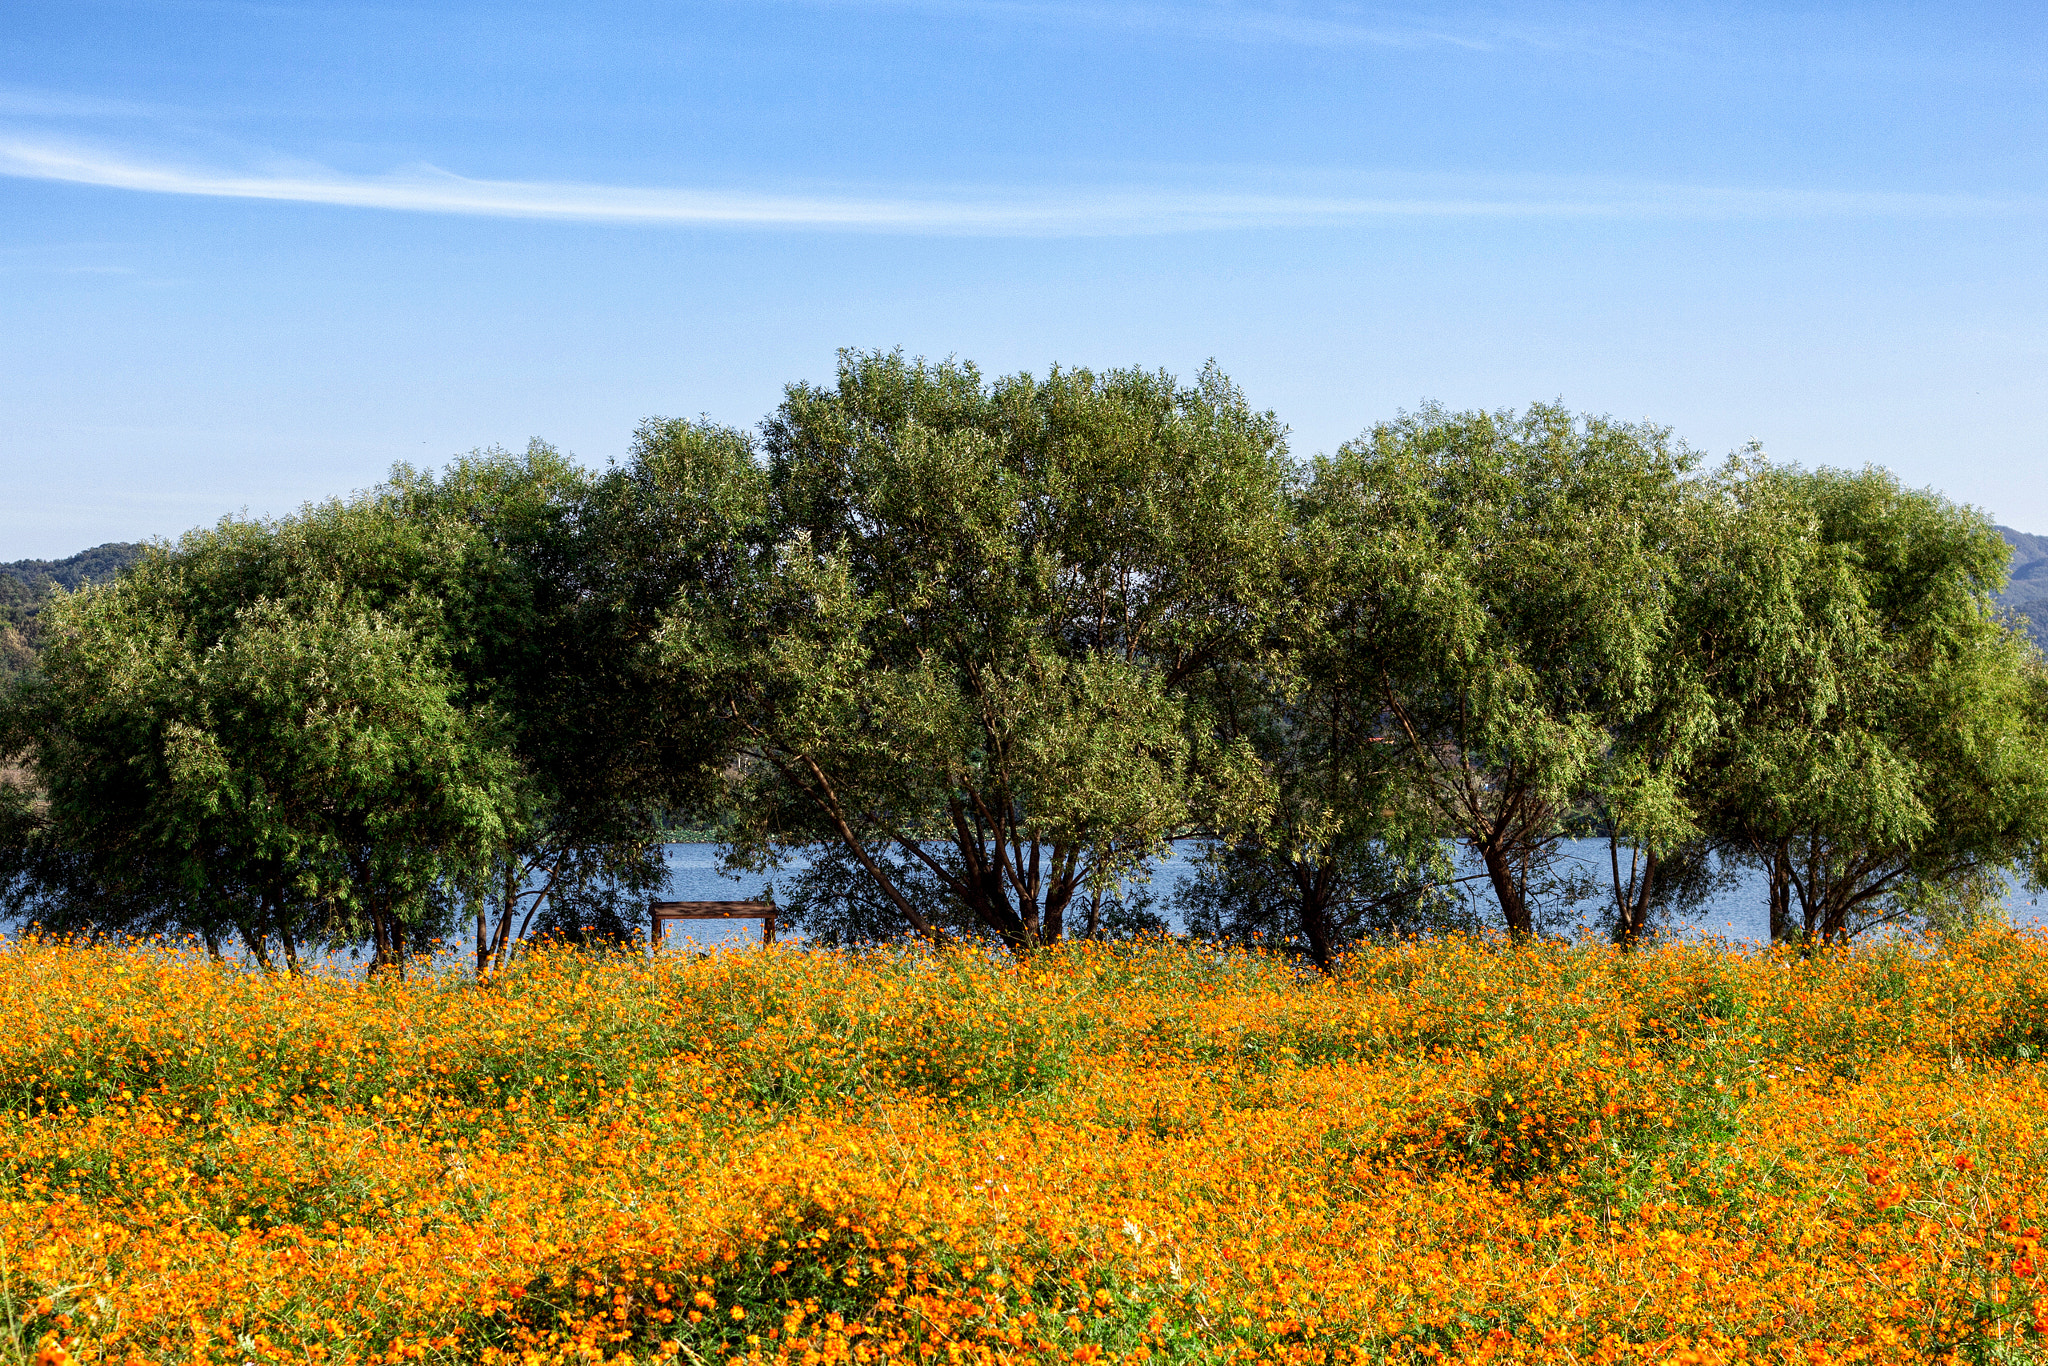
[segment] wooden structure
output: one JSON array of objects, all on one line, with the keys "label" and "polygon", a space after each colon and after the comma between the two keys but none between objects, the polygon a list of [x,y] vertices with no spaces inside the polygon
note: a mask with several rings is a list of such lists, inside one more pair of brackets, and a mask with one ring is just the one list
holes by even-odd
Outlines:
[{"label": "wooden structure", "polygon": [[734,901],[652,901],[650,905],[651,924],[650,947],[658,947],[662,942],[665,922],[676,920],[735,920],[758,919],[762,921],[762,943],[766,945],[774,943],[776,908],[772,902]]}]

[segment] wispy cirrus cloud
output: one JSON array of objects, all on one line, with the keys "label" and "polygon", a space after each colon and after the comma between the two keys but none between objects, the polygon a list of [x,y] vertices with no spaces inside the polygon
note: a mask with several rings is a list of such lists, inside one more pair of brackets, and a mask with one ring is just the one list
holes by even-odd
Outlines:
[{"label": "wispy cirrus cloud", "polygon": [[1244,188],[1224,173],[1179,177],[1180,183],[1059,189],[951,188],[888,193],[830,190],[797,193],[728,188],[654,187],[470,178],[427,166],[365,176],[302,163],[278,169],[225,169],[0,131],[0,176],[156,194],[320,205],[416,213],[602,224],[743,229],[863,231],[904,235],[1101,236],[1257,228],[1339,226],[1400,219],[1695,219],[1933,217],[2044,212],[2048,199],[1934,194],[1740,188],[1653,184],[1434,179],[1423,193],[1409,177],[1400,193]]}]

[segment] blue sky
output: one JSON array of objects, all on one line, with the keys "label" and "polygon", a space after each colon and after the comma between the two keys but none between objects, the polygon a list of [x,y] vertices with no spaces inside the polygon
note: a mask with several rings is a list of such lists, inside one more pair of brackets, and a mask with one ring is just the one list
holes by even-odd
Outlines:
[{"label": "blue sky", "polygon": [[771,0],[692,4],[334,4],[8,0],[0,45],[0,561],[179,531],[239,510],[268,514],[377,481],[389,465],[541,436],[595,464],[622,455],[635,422],[656,413],[756,423],[790,380],[826,378],[842,345],[966,357],[991,370],[1136,363],[1191,374],[1211,356],[1312,455],[1419,401],[1494,408],[1559,397],[1575,408],[1663,422],[1712,455],[1755,438],[1774,456],[1811,465],[1881,463],[2023,529],[2048,533],[2048,15],[2040,6],[1378,6],[1307,0]]}]

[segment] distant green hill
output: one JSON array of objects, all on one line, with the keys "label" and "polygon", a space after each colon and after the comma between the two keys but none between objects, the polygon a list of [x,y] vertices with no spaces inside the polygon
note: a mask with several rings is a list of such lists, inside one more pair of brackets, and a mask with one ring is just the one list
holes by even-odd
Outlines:
[{"label": "distant green hill", "polygon": [[30,664],[40,643],[39,620],[41,608],[59,588],[72,591],[83,585],[111,579],[142,556],[144,546],[134,543],[105,543],[61,560],[23,560],[0,565],[0,681],[12,677]]},{"label": "distant green hill", "polygon": [[2011,579],[2002,600],[2006,606],[2027,616],[2030,621],[2030,632],[2037,643],[2048,651],[2048,536],[2033,535],[1998,526],[2000,532],[2012,548]]}]

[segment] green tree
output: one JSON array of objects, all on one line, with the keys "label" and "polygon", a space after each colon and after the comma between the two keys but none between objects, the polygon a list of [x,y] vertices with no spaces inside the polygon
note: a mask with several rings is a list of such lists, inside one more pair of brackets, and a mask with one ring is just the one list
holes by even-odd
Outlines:
[{"label": "green tree", "polygon": [[1285,596],[1296,610],[1278,620],[1274,646],[1249,658],[1227,658],[1211,673],[1208,691],[1222,733],[1249,746],[1272,784],[1273,800],[1262,818],[1232,839],[1210,842],[1176,899],[1189,931],[1204,937],[1299,952],[1325,972],[1335,971],[1341,952],[1364,937],[1441,930],[1467,924],[1466,905],[1429,809],[1413,800],[1398,751],[1388,738],[1390,718],[1376,679],[1360,677],[1353,666],[1362,648],[1353,545],[1312,514],[1298,517],[1283,558]]},{"label": "green tree", "polygon": [[[1217,659],[1261,648],[1281,604],[1275,567],[1287,527],[1282,430],[1212,370],[1191,387],[1145,371],[1058,371],[985,383],[972,366],[845,353],[834,389],[794,386],[765,430],[772,547],[729,617],[678,613],[667,632],[672,665],[692,677],[719,677],[743,743],[726,798],[732,858],[763,867],[796,848],[832,842],[867,873],[880,897],[917,933],[936,939],[952,929],[992,935],[1021,952],[1065,936],[1076,907],[1109,890],[1172,837],[1255,810],[1265,787],[1247,750],[1218,744],[1199,684]],[[944,891],[939,913],[900,874],[907,865]]]},{"label": "green tree", "polygon": [[120,584],[60,601],[44,675],[15,700],[12,735],[45,799],[16,822],[14,900],[53,922],[120,930],[189,929],[210,939],[241,934],[260,961],[275,941],[289,963],[305,936],[371,946],[381,966],[448,928],[458,905],[474,912],[479,972],[499,964],[522,932],[631,934],[640,917],[633,900],[663,877],[658,847],[661,792],[640,790],[662,757],[635,718],[636,680],[609,666],[648,651],[607,607],[609,586],[585,561],[608,545],[614,522],[589,478],[538,442],[522,456],[483,451],[433,475],[400,467],[385,486],[274,522],[227,522],[157,554]]},{"label": "green tree", "polygon": [[[523,772],[520,811],[482,868],[463,878],[478,973],[499,969],[520,941],[537,934],[569,940],[637,938],[648,894],[666,879],[659,847],[665,820],[676,809],[699,801],[719,761],[703,715],[677,712],[685,694],[655,668],[654,632],[688,580],[703,576],[707,543],[684,534],[674,520],[681,503],[618,470],[590,477],[538,441],[522,455],[480,451],[436,473],[400,468],[380,495],[402,526],[451,529],[459,555],[415,557],[406,569],[457,610],[450,616],[466,705],[492,707]],[[662,467],[657,459],[635,467],[650,478]],[[721,510],[713,515],[714,534],[724,534]]]},{"label": "green tree", "polygon": [[[429,639],[325,584],[294,603],[266,598],[246,606],[212,638],[196,638],[178,603],[181,565],[161,554],[118,584],[68,598],[53,609],[55,629],[29,697],[29,716],[43,725],[29,751],[44,799],[45,838],[78,861],[85,885],[167,892],[171,922],[143,928],[196,930],[215,947],[233,932],[262,966],[271,967],[273,942],[293,969],[307,940],[371,943],[379,966],[403,960],[409,936],[440,929],[429,914],[441,883],[499,838],[516,805],[516,767],[494,742],[489,719],[467,716],[453,703],[454,680]],[[91,904],[56,908],[90,927],[105,927]]]},{"label": "green tree", "polygon": [[1606,846],[1606,893],[1598,900],[1613,940],[1623,947],[1634,947],[1694,913],[1711,897],[1733,885],[1736,876],[1702,823],[1696,781],[1700,765],[1726,717],[1715,692],[1729,670],[1752,660],[1723,637],[1729,607],[1743,600],[1747,548],[1709,481],[1685,480],[1665,489],[1668,506],[1651,521],[1660,561],[1653,632],[1644,643],[1646,664],[1625,704],[1606,717],[1606,743],[1588,773],[1569,829]]},{"label": "green tree", "polygon": [[1524,413],[1451,413],[1433,406],[1378,427],[1317,464],[1307,503],[1342,545],[1343,628],[1333,669],[1356,694],[1376,697],[1406,796],[1441,837],[1455,841],[1482,869],[1510,935],[1535,932],[1540,892],[1552,883],[1557,846],[1604,769],[1609,792],[1627,790],[1614,773],[1614,736],[1652,710],[1658,662],[1670,624],[1674,561],[1672,520],[1692,455],[1663,429],[1574,417],[1560,407],[1536,404]]},{"label": "green tree", "polygon": [[1713,685],[1725,715],[1702,787],[1718,837],[1766,873],[1773,939],[1840,942],[1873,925],[1949,921],[1993,906],[2015,868],[2039,875],[2048,819],[2048,678],[2030,641],[2001,618],[1995,598],[2004,583],[2007,547],[1983,515],[1927,492],[1904,490],[1887,471],[1800,471],[1752,458],[1732,463],[1721,479],[1728,512],[1721,609],[1706,647],[1722,661]]}]

